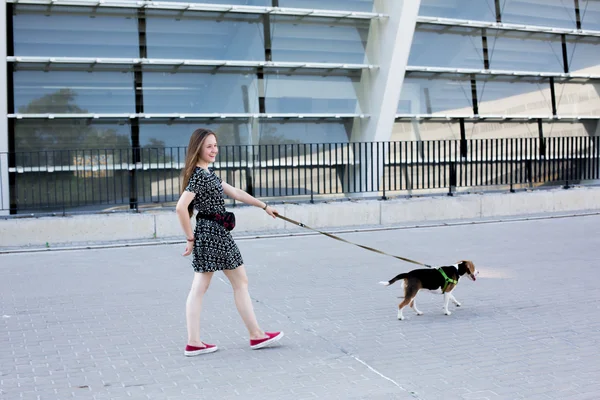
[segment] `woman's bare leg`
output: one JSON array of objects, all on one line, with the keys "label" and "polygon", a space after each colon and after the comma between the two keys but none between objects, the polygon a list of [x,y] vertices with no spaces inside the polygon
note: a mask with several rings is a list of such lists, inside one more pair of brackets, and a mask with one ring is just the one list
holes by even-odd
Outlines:
[{"label": "woman's bare leg", "polygon": [[202,306],[203,297],[209,286],[212,277],[214,273],[210,272],[201,273],[195,272],[192,286],[188,295],[186,303],[186,316],[188,335],[188,344],[192,346],[202,347],[205,345],[201,342],[200,335],[200,317]]},{"label": "woman's bare leg", "polygon": [[251,299],[248,290],[248,280],[244,264],[235,269],[223,271],[231,283],[234,293],[234,298],[237,309],[249,333],[251,339],[261,339],[266,337],[265,333],[260,328],[256,319]]}]

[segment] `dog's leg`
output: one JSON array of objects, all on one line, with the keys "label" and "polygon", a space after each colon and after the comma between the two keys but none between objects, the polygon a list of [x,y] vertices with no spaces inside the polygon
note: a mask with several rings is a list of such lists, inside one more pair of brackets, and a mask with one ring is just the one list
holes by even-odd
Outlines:
[{"label": "dog's leg", "polygon": [[404,319],[403,312],[403,308],[410,303],[411,300],[406,298],[399,304],[398,309],[398,314],[397,316],[398,320],[402,320]]},{"label": "dog's leg", "polygon": [[419,291],[419,287],[416,283],[408,280],[405,284],[405,296],[403,301],[399,304],[398,317],[399,320],[403,320],[404,318],[402,310],[406,305],[413,303],[415,297]]},{"label": "dog's leg", "polygon": [[452,295],[449,293],[444,293],[444,311],[445,315],[451,315],[451,313],[448,309],[449,302]]},{"label": "dog's leg", "polygon": [[457,300],[450,291],[449,296],[450,294],[450,300],[458,307],[462,306],[461,305],[461,303],[457,301]]},{"label": "dog's leg", "polygon": [[423,313],[417,308],[415,298],[414,297],[410,304],[409,304],[412,309],[413,307],[413,309],[417,315],[423,315]]}]

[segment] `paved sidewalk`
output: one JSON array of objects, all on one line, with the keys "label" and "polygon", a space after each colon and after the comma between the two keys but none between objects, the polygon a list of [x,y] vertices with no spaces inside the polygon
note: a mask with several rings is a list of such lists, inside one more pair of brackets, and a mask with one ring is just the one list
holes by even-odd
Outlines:
[{"label": "paved sidewalk", "polygon": [[600,215],[529,221],[460,225],[343,234],[346,239],[432,264],[449,264],[463,258],[472,259],[481,272],[479,281],[462,280],[454,294],[464,304],[449,317],[442,314],[442,296],[422,292],[418,298],[423,317],[405,309],[406,321],[395,319],[401,286],[382,287],[376,284],[414,266],[321,236],[310,236],[239,240],[247,267],[257,314],[264,329],[285,331],[286,335],[277,346],[256,351],[249,350],[247,335],[234,307],[230,286],[222,274],[216,274],[207,295],[202,318],[203,340],[220,345],[218,353],[192,358],[182,356],[185,336],[184,304],[192,277],[189,260],[180,256],[183,244],[89,250],[0,254],[0,399],[356,399],[489,400],[502,399],[600,399],[600,317],[599,273]]}]

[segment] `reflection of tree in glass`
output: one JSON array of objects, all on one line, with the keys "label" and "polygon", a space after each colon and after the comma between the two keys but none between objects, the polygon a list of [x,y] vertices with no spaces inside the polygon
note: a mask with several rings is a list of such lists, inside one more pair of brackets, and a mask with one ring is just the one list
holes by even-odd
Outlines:
[{"label": "reflection of tree in glass", "polygon": [[[126,162],[131,159],[130,151],[131,147],[129,135],[119,133],[116,129],[90,125],[89,119],[65,119],[63,120],[45,120],[41,123],[24,122],[18,124],[15,136],[15,147],[17,152],[32,152],[19,156],[29,158],[29,162],[34,162],[34,158],[49,158],[48,162],[55,164],[69,162],[75,153],[100,154],[112,153],[112,160],[117,163]],[[74,103],[77,93],[69,89],[62,89],[46,95],[32,101],[27,105],[19,108],[18,112],[22,114],[85,114],[89,111],[81,108]],[[142,157],[142,162],[169,162],[172,157],[165,155],[165,145],[164,141],[152,138],[149,143],[143,146]]]},{"label": "reflection of tree in glass", "polygon": [[285,136],[285,134],[279,134],[276,126],[267,125],[262,127],[261,131],[260,144],[276,145],[283,144],[296,144],[301,142],[298,140],[291,139]]},{"label": "reflection of tree in glass", "polygon": [[[45,120],[41,123],[29,123],[19,124],[15,137],[15,146],[17,151],[41,151],[75,149],[126,148],[130,146],[128,135],[119,134],[115,129],[104,129],[92,126],[84,119],[72,119],[70,120]],[[63,89],[34,100],[27,105],[19,108],[18,112],[24,114],[43,114],[47,113],[60,114],[83,114],[89,112],[73,103],[77,94],[69,89]]]}]

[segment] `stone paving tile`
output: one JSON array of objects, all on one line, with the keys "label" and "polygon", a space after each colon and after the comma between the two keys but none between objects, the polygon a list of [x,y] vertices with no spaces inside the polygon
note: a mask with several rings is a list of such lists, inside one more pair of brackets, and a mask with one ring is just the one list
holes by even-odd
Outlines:
[{"label": "stone paving tile", "polygon": [[473,260],[482,273],[477,282],[461,281],[454,294],[464,304],[449,316],[442,315],[442,296],[422,292],[417,299],[423,317],[405,309],[406,321],[397,321],[396,312],[401,286],[382,287],[376,284],[414,266],[320,236],[247,239],[238,241],[247,264],[251,291],[259,321],[265,330],[283,329],[287,336],[275,347],[251,352],[225,276],[216,273],[206,297],[201,321],[204,341],[219,343],[219,352],[189,359],[181,355],[185,339],[184,303],[192,278],[189,260],[180,256],[181,245],[0,254],[0,399],[312,399],[419,399],[423,400],[544,399],[600,399],[600,363],[595,356],[600,342],[600,297],[595,277],[600,263],[596,254],[600,241],[600,216],[591,216],[377,231],[342,234],[349,240],[435,265],[447,265],[464,258]]}]

